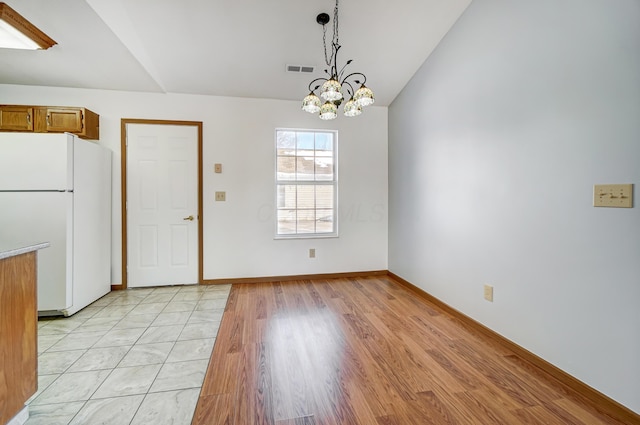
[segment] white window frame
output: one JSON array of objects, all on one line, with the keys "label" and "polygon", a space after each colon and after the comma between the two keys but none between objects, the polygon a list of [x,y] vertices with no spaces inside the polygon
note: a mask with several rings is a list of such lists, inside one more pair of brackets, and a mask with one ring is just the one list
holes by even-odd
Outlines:
[{"label": "white window frame", "polygon": [[[275,195],[275,212],[274,229],[275,239],[304,239],[327,238],[333,238],[338,237],[338,130],[332,130],[300,129],[284,128],[277,128],[275,132],[275,162],[275,173],[274,171],[275,179],[274,189]],[[333,137],[333,147],[332,151],[333,167],[333,180],[280,180],[278,177],[278,145],[278,132],[311,133],[330,133]],[[333,186],[333,232],[310,233],[306,232],[300,233],[278,233],[278,228],[279,196],[278,189],[280,185],[291,185],[302,186],[306,185],[315,186],[329,185]],[[296,211],[298,210],[296,201]]]}]

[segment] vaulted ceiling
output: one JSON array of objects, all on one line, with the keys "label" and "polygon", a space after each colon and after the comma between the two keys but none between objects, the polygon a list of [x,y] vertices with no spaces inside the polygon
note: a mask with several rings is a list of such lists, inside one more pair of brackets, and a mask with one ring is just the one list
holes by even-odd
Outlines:
[{"label": "vaulted ceiling", "polygon": [[[180,93],[294,100],[299,100],[306,95],[309,80],[321,75],[325,69],[321,27],[314,20],[321,11],[333,16],[335,0],[6,0],[8,5],[33,23],[58,43],[48,50],[34,51],[0,49],[0,83],[167,93]],[[471,0],[341,0],[339,21],[340,49],[339,64],[354,59],[348,69],[365,73],[379,105],[389,105],[467,7]],[[287,64],[316,66],[314,74],[286,73]]]}]

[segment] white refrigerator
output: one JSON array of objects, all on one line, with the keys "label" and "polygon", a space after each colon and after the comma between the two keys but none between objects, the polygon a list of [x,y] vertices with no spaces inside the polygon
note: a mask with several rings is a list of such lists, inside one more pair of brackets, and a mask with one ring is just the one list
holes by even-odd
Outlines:
[{"label": "white refrigerator", "polygon": [[72,315],[110,291],[111,243],[111,151],[95,142],[84,140],[68,133],[54,134],[8,133],[0,133],[0,241],[17,247],[40,242],[50,242],[50,247],[38,253],[38,315]]}]

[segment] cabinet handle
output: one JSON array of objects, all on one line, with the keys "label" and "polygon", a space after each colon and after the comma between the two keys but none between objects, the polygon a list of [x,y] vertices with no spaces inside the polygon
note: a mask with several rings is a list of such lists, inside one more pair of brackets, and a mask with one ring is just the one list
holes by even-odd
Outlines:
[{"label": "cabinet handle", "polygon": [[50,116],[48,113],[46,116],[46,122],[47,126],[50,126]]},{"label": "cabinet handle", "polygon": [[27,117],[27,123],[30,124],[31,122],[31,118],[30,114],[27,114],[26,119]]}]

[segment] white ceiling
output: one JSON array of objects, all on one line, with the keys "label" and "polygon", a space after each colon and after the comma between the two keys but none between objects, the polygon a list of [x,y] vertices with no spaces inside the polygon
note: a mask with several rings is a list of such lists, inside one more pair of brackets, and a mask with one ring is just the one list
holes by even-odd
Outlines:
[{"label": "white ceiling", "polygon": [[[168,93],[176,93],[298,100],[305,96],[310,80],[322,75],[325,68],[322,44],[322,27],[314,21],[318,13],[325,12],[332,16],[335,0],[4,0],[7,4],[59,43],[46,51],[28,51],[0,49],[0,83]],[[341,0],[340,5],[340,44],[339,67],[348,59],[354,59],[347,71],[366,73],[368,86],[374,90],[377,105],[389,105],[472,0]],[[295,74],[284,72],[287,64],[317,66],[314,74]]]}]

